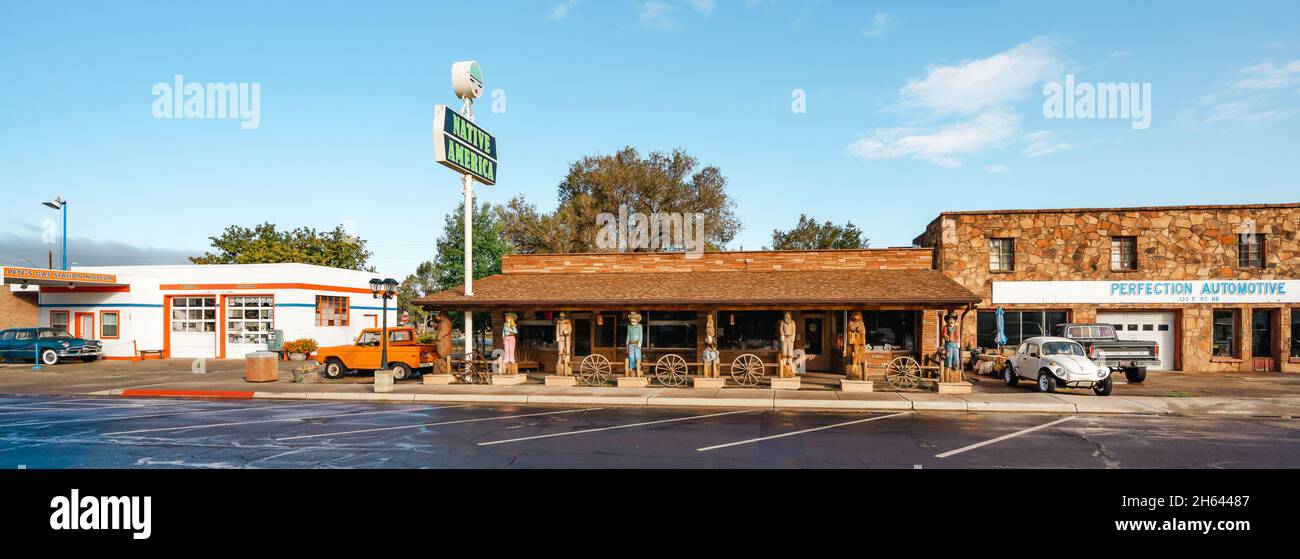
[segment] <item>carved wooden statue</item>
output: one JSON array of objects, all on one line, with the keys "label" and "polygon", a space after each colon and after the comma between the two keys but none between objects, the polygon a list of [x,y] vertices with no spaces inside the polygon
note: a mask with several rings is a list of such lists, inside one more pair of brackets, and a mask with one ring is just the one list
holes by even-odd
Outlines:
[{"label": "carved wooden statue", "polygon": [[557,373],[562,376],[570,376],[572,373],[571,360],[573,336],[573,330],[571,322],[567,317],[566,313],[560,312],[556,324],[556,345],[558,358],[557,361]]},{"label": "carved wooden statue", "polygon": [[502,331],[504,352],[502,374],[514,374],[518,373],[518,366],[515,357],[516,344],[518,331],[516,321],[518,316],[513,313],[505,313],[505,323]]},{"label": "carved wooden statue", "polygon": [[440,358],[438,362],[437,369],[440,374],[451,374],[450,362],[449,360],[452,354],[452,335],[453,325],[448,312],[444,311],[440,311],[437,316],[436,337],[436,341],[437,351]]},{"label": "carved wooden statue", "polygon": [[714,315],[711,311],[707,316],[705,331],[705,349],[702,356],[703,374],[705,378],[715,378],[720,377],[720,360],[716,342],[716,328]]},{"label": "carved wooden statue", "polygon": [[638,312],[631,312],[628,317],[629,323],[627,330],[626,344],[627,348],[627,359],[626,374],[630,377],[637,377],[641,376],[640,366],[641,364],[641,346],[643,338],[643,327],[640,323],[641,317]]},{"label": "carved wooden statue", "polygon": [[780,348],[780,364],[779,369],[781,378],[790,378],[794,377],[794,348],[797,328],[791,312],[788,311],[784,313],[784,317],[779,326]]},{"label": "carved wooden statue", "polygon": [[945,324],[942,331],[944,359],[943,365],[946,369],[957,371],[961,369],[960,331],[957,314],[949,312],[944,319]]},{"label": "carved wooden statue", "polygon": [[866,380],[866,344],[867,330],[861,311],[854,311],[847,326],[847,342],[845,346],[845,356],[850,359],[848,374],[849,380]]}]

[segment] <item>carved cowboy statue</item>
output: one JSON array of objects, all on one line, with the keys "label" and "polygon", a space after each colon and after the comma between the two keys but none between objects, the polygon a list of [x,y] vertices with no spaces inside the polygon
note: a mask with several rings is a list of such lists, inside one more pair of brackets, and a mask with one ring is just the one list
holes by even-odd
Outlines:
[{"label": "carved cowboy statue", "polygon": [[438,312],[436,330],[436,345],[438,354],[440,358],[437,366],[439,374],[451,374],[450,363],[450,359],[452,352],[452,335],[453,325],[448,312],[444,311]]},{"label": "carved cowboy statue", "polygon": [[556,324],[556,345],[558,357],[557,366],[557,371],[560,376],[568,376],[572,375],[571,360],[573,333],[572,325],[565,312],[560,312]]},{"label": "carved cowboy statue", "polygon": [[847,326],[847,342],[844,349],[845,357],[850,358],[850,366],[848,372],[848,379],[853,380],[866,380],[866,336],[867,332],[861,311],[854,311]]},{"label": "carved cowboy statue", "polygon": [[705,349],[702,356],[703,370],[703,375],[707,378],[716,378],[720,376],[720,371],[719,354],[716,343],[716,328],[714,315],[711,311],[707,316],[705,332]]},{"label": "carved cowboy statue", "polygon": [[626,343],[627,349],[627,359],[626,374],[630,377],[640,377],[641,346],[643,338],[643,328],[640,323],[641,317],[639,313],[632,311],[628,317],[629,323],[627,329]]},{"label": "carved cowboy statue", "polygon": [[960,361],[961,354],[960,345],[960,330],[958,324],[958,319],[955,313],[950,312],[944,317],[945,325],[942,332],[943,343],[944,367],[951,370],[960,370],[961,366]]},{"label": "carved cowboy statue", "polygon": [[780,351],[780,378],[792,378],[794,375],[794,350],[796,334],[796,325],[791,312],[786,311],[782,320],[779,325]]}]

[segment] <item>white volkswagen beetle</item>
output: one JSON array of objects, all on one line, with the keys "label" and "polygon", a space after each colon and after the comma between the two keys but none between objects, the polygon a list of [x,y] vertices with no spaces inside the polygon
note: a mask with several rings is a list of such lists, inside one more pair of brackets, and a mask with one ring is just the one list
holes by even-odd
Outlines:
[{"label": "white volkswagen beetle", "polygon": [[1004,379],[1007,385],[1014,386],[1023,378],[1037,380],[1039,392],[1049,393],[1055,391],[1058,386],[1073,388],[1091,388],[1097,395],[1106,396],[1111,393],[1113,385],[1110,368],[1095,363],[1088,358],[1082,345],[1070,339],[1057,337],[1034,337],[1023,342],[1017,349],[1016,354],[1010,357],[1008,366],[1004,372]]}]

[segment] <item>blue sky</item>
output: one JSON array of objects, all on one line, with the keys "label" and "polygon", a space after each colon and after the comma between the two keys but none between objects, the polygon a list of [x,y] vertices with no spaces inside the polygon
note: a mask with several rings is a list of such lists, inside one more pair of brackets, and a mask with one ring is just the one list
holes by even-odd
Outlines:
[{"label": "blue sky", "polygon": [[[400,278],[432,254],[444,215],[460,201],[457,176],[434,163],[430,130],[433,105],[453,102],[448,76],[451,62],[472,58],[482,63],[487,89],[505,93],[505,113],[477,105],[478,122],[500,140],[498,185],[478,188],[481,199],[499,203],[520,192],[546,210],[570,160],[631,145],[645,151],[681,148],[724,171],[745,226],[732,247],[759,248],[804,212],[822,220],[854,221],[878,247],[907,245],[940,210],[1300,201],[1300,6],[1294,2],[1178,3],[899,2],[758,0],[547,0],[508,2],[263,2],[179,3],[23,2],[0,3],[0,186],[10,207],[0,229],[0,263],[45,259],[39,236],[42,221],[56,216],[38,202],[59,195],[69,199],[72,262],[150,262],[197,254],[227,225],[273,222],[284,228],[351,223],[369,242],[381,271]],[[260,83],[260,127],[243,131],[236,120],[154,119],[152,86],[180,74],[195,82]],[[1043,84],[1063,81],[1068,73],[1078,82],[1151,84],[1151,126],[1139,131],[1121,119],[1046,119]],[[806,93],[806,113],[792,112],[793,91]]]}]

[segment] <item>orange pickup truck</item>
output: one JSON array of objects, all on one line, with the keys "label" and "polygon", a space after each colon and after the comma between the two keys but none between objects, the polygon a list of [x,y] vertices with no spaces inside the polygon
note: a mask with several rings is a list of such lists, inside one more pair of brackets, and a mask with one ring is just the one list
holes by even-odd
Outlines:
[{"label": "orange pickup truck", "polygon": [[[312,359],[324,364],[324,377],[336,380],[350,371],[373,371],[380,368],[382,330],[378,328],[369,328],[362,331],[354,345],[326,347],[319,348]],[[396,380],[412,378],[416,371],[423,373],[431,369],[439,357],[433,344],[421,344],[417,342],[415,329],[408,327],[394,327],[388,329],[389,341],[387,350],[389,365]]]}]

